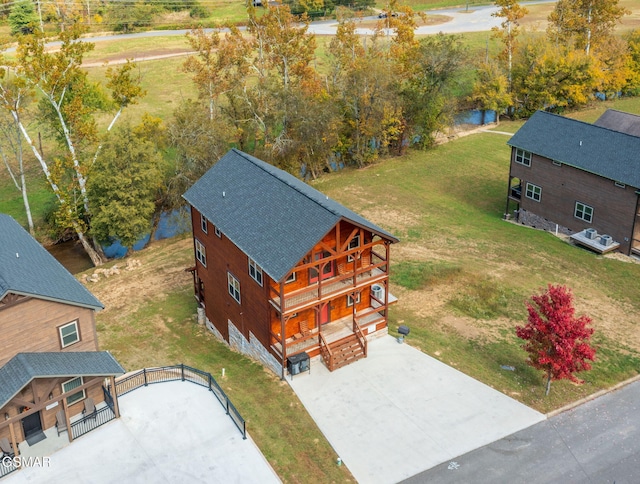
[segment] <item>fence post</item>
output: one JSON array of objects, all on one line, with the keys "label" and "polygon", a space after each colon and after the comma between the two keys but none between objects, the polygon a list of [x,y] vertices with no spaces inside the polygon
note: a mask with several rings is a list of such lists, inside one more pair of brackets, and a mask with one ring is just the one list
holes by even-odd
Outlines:
[{"label": "fence post", "polygon": [[182,381],[185,381],[184,370],[184,363],[181,363],[181,377]]},{"label": "fence post", "polygon": [[144,386],[148,386],[146,371],[146,368],[143,368],[144,384]]}]

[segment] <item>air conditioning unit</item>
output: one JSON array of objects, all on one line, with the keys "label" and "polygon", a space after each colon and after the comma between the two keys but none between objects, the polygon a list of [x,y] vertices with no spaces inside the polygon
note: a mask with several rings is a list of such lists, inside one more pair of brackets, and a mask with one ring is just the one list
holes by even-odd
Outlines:
[{"label": "air conditioning unit", "polygon": [[605,246],[610,246],[613,242],[613,240],[611,236],[607,235],[602,235],[600,238],[600,243]]},{"label": "air conditioning unit", "polygon": [[378,284],[375,284],[371,286],[371,290],[372,296],[378,299],[378,300],[383,301],[384,294],[384,290],[382,286]]},{"label": "air conditioning unit", "polygon": [[598,234],[596,229],[592,228],[589,228],[585,230],[585,237],[592,240],[596,239],[596,238]]}]

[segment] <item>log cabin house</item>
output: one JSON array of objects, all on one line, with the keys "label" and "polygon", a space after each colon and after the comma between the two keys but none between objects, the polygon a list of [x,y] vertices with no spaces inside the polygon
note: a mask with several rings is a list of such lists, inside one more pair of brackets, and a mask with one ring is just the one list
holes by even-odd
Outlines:
[{"label": "log cabin house", "polygon": [[293,176],[239,150],[232,149],[183,195],[191,207],[195,257],[193,272],[195,293],[208,328],[231,346],[255,358],[284,378],[285,368],[301,355],[308,358],[321,354],[326,365],[331,371],[367,355],[367,338],[387,333],[388,306],[396,300],[389,292],[390,245],[398,241],[393,235],[339,204]]},{"label": "log cabin house", "polygon": [[[105,398],[104,383],[109,380],[114,389],[114,376],[125,372],[109,352],[99,352],[95,324],[95,312],[103,308],[102,304],[11,217],[0,213],[0,439],[7,437],[15,453],[19,452],[19,443],[34,437],[55,426],[57,413],[62,409],[67,429],[71,429],[70,421],[81,417],[84,399],[90,397],[97,406],[104,405]],[[114,392],[112,405],[118,417],[117,398]],[[73,440],[72,432],[67,430],[69,441]]]},{"label": "log cabin house", "polygon": [[512,147],[505,218],[509,218],[514,207],[516,220],[523,224],[570,235],[572,242],[600,253],[617,250],[627,255],[640,255],[640,156],[639,117],[618,113],[606,113],[594,124],[583,122],[538,110],[507,143]]}]

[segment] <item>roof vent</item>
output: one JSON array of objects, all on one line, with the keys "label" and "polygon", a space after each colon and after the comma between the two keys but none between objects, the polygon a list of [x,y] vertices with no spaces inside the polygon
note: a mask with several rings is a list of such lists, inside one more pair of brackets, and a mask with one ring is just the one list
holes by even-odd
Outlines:
[{"label": "roof vent", "polygon": [[579,145],[582,146],[582,140],[580,140]]},{"label": "roof vent", "polygon": [[19,258],[19,253],[16,253],[16,258]]},{"label": "roof vent", "polygon": [[222,193],[223,198],[224,196],[225,198],[226,193],[224,190]]}]

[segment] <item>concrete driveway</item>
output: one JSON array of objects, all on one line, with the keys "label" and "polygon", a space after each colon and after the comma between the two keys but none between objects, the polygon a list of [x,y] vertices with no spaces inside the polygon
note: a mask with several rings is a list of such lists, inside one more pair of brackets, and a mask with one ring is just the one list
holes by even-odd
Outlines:
[{"label": "concrete driveway", "polygon": [[311,372],[297,375],[288,381],[320,429],[359,483],[395,483],[455,457],[480,447],[544,420],[545,416],[425,354],[405,344],[399,344],[392,336],[384,336],[369,343],[368,357],[331,373],[319,360],[312,361]]},{"label": "concrete driveway", "polygon": [[83,483],[153,484],[166,483],[245,483],[249,482],[276,483],[280,480],[249,436],[244,441],[240,433],[213,394],[206,389],[192,383],[178,381],[151,385],[135,390],[119,399],[122,416],[83,436],[51,455],[47,466],[35,466],[16,471],[2,480],[2,484],[43,483],[60,483],[64,482]]}]

